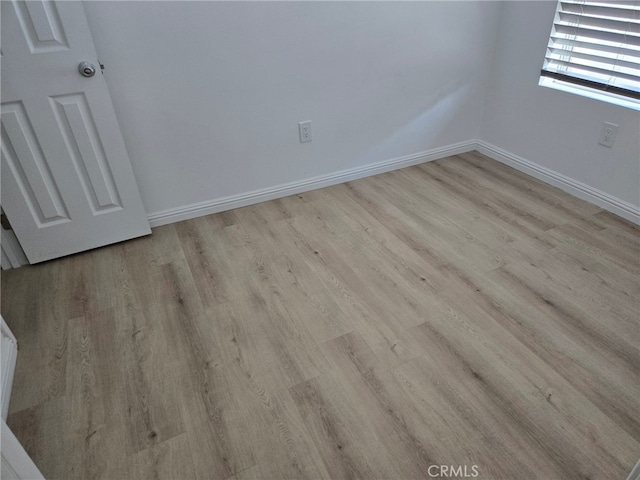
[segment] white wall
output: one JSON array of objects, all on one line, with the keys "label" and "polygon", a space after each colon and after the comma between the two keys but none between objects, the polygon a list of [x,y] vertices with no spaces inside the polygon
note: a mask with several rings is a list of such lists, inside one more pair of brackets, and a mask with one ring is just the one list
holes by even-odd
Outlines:
[{"label": "white wall", "polygon": [[[85,8],[131,158],[148,214],[331,173],[477,138],[498,21],[500,5],[492,2],[355,3],[295,2],[274,3],[164,2],[86,2]],[[313,142],[299,144],[297,121],[313,121]],[[625,143],[625,131],[620,131],[620,145]]]},{"label": "white wall", "polygon": [[[480,134],[481,139],[536,164],[567,176],[600,191],[636,206],[640,206],[640,112],[563,92],[537,86],[538,79],[555,10],[556,1],[505,2],[502,8],[497,50],[494,59],[494,72],[488,94],[484,117],[481,123]],[[605,120],[621,126],[613,149],[598,145],[600,131]]]}]

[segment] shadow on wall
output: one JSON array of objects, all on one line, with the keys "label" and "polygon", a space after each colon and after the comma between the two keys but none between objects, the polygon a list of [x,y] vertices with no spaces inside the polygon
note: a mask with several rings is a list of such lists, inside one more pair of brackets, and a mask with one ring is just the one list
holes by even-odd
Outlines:
[{"label": "shadow on wall", "polygon": [[[482,24],[494,21],[495,10],[479,3],[469,2],[465,7],[465,17],[459,20],[467,32],[457,38],[446,37],[447,30],[442,23],[433,23],[417,38],[414,46],[406,43],[394,45],[388,31],[379,32],[381,38],[369,39],[365,54],[359,57],[361,44],[356,41],[351,50],[351,69],[359,71],[359,75],[347,74],[328,79],[331,88],[326,91],[335,96],[324,99],[328,104],[336,100],[335,93],[341,92],[340,110],[351,112],[359,121],[352,124],[341,122],[335,124],[324,140],[340,147],[340,152],[331,152],[334,156],[360,166],[474,139],[481,119],[489,67],[486,56],[479,54],[492,52],[487,48],[493,44]],[[431,23],[437,18],[444,22],[449,6],[444,2],[430,2],[428,6],[432,11]],[[371,55],[377,48],[388,55],[386,63],[389,69],[380,68]],[[485,40],[469,43],[469,36]],[[351,79],[356,79],[356,85],[348,85]],[[345,51],[335,54],[345,56]]]},{"label": "shadow on wall", "polygon": [[395,151],[402,147],[408,137],[419,137],[421,145],[437,145],[437,139],[441,137],[443,133],[448,131],[465,111],[472,96],[472,86],[459,80],[456,85],[448,84],[446,92],[440,91],[430,104],[425,106],[417,112],[415,117],[407,119],[402,123],[401,119],[396,119],[395,125],[388,125],[387,134],[376,144],[362,153],[362,160],[373,158],[388,158]]}]

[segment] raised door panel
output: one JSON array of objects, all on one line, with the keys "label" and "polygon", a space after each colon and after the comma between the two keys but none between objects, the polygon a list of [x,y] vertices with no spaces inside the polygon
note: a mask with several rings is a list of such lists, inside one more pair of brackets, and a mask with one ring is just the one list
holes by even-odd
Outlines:
[{"label": "raised door panel", "polygon": [[69,47],[58,9],[55,3],[43,1],[30,1],[26,2],[13,0],[14,7],[16,12],[21,29],[32,53],[42,53],[69,49]]},{"label": "raised door panel", "polygon": [[2,173],[9,176],[24,199],[34,222],[40,228],[69,221],[69,215],[56,183],[53,178],[51,170],[25,110],[22,102],[13,102],[2,105],[1,121],[2,133]]},{"label": "raised door panel", "polygon": [[122,209],[120,197],[109,163],[91,111],[84,93],[50,97],[53,109],[69,155],[73,162],[75,170],[86,196],[87,202],[94,215],[106,213]]}]

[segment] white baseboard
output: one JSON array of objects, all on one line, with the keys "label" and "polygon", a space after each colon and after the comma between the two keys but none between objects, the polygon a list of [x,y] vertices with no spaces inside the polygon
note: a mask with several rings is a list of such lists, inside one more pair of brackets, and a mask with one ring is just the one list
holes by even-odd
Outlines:
[{"label": "white baseboard", "polygon": [[223,197],[157,212],[148,215],[149,224],[154,227],[246,206],[330,186],[459,154],[475,150],[491,158],[532,176],[579,198],[597,205],[634,223],[640,224],[640,209],[636,206],[583,183],[518,156],[482,140],[470,140],[452,145],[376,163],[276,186],[230,196]]},{"label": "white baseboard", "polygon": [[431,150],[345,170],[285,184],[197,203],[153,213],[148,215],[149,224],[154,227],[246,206],[338,184],[386,172],[419,164],[471,151],[476,148],[476,142],[471,140]]},{"label": "white baseboard", "polygon": [[618,215],[636,224],[640,224],[640,208],[625,201],[571,178],[525,159],[481,140],[476,140],[475,150],[487,156],[547,183],[557,187],[566,192]]}]

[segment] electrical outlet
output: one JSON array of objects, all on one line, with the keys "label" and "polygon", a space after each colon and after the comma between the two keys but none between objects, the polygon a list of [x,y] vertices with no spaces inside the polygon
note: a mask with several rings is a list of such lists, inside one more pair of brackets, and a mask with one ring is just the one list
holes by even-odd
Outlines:
[{"label": "electrical outlet", "polygon": [[612,147],[615,141],[619,126],[611,123],[605,122],[602,128],[599,140],[599,144],[608,147]]},{"label": "electrical outlet", "polygon": [[304,121],[306,122],[301,122],[297,125],[299,125],[299,131],[300,143],[309,142],[312,140],[311,121]]}]

